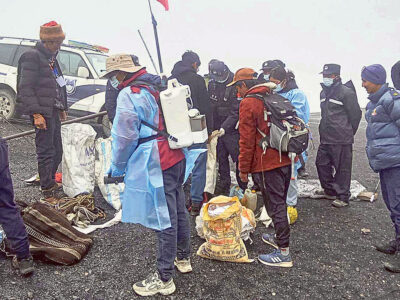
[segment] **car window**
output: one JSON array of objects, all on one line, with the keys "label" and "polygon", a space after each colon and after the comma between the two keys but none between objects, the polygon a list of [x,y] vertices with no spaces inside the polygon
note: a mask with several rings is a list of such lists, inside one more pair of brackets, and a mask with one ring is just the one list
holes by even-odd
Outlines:
[{"label": "car window", "polygon": [[94,68],[100,78],[105,72],[106,74],[106,61],[108,56],[100,54],[94,54],[88,53],[86,54],[90,62]]},{"label": "car window", "polygon": [[15,50],[16,50],[18,45],[6,44],[0,44],[0,64],[12,65],[11,64],[12,60],[14,56]]},{"label": "car window", "polygon": [[17,50],[14,58],[13,61],[12,65],[15,67],[19,66],[18,65],[19,60],[23,53],[33,48],[30,46],[22,46],[20,45]]},{"label": "car window", "polygon": [[78,68],[81,67],[85,67],[89,70],[86,64],[80,55],[75,53],[64,51],[60,51],[57,57],[60,67],[62,71],[63,75],[70,76],[78,77]]}]

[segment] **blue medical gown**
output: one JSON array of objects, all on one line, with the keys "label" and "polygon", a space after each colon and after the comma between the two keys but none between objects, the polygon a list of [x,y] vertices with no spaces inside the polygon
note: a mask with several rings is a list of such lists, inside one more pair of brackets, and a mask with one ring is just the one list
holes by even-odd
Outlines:
[{"label": "blue medical gown", "polygon": [[158,147],[156,139],[138,145],[139,138],[148,137],[157,133],[153,130],[141,124],[141,120],[147,121],[157,127],[159,122],[159,109],[156,100],[150,92],[143,88],[140,89],[140,93],[132,93],[129,86],[120,91],[117,101],[116,115],[113,124],[111,133],[112,137],[112,169],[125,174],[125,189],[122,195],[122,222],[133,223],[137,223],[149,228],[157,230],[162,230],[171,227],[169,213],[164,191],[162,172]]},{"label": "blue medical gown", "polygon": [[[304,92],[297,88],[296,88],[283,93],[279,93],[281,96],[289,100],[294,107],[295,107],[297,116],[304,121],[305,124],[308,124],[310,116],[310,110],[308,101],[306,96]],[[300,160],[298,160],[295,165],[296,175],[297,177],[297,171],[300,167],[301,169],[301,164]],[[309,159],[306,152],[301,153],[305,162]]]}]

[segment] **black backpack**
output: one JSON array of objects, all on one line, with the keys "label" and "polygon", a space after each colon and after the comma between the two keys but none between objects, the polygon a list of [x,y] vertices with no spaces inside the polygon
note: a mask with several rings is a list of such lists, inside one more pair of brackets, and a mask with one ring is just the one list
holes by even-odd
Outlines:
[{"label": "black backpack", "polygon": [[263,136],[259,145],[265,152],[268,147],[278,150],[281,158],[281,152],[287,152],[293,163],[295,155],[299,155],[308,148],[309,136],[309,131],[305,123],[297,115],[294,107],[289,100],[277,94],[268,94],[264,95],[258,94],[251,94],[246,97],[253,97],[263,101],[265,108],[265,114],[264,118],[267,122],[268,116],[270,131],[268,136],[257,127],[258,132]]}]

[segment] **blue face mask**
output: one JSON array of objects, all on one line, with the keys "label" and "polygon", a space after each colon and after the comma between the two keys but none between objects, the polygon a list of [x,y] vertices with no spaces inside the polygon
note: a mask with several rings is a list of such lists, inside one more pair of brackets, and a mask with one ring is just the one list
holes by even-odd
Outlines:
[{"label": "blue face mask", "polygon": [[110,79],[110,84],[111,84],[113,88],[117,89],[119,84],[120,84],[118,80],[117,81],[116,76],[112,76]]},{"label": "blue face mask", "polygon": [[277,84],[275,89],[273,90],[278,93],[279,92],[284,88],[282,86],[280,82],[279,84]]},{"label": "blue face mask", "polygon": [[239,101],[243,100],[243,98],[241,97],[237,97],[238,102]]},{"label": "blue face mask", "polygon": [[326,87],[330,87],[333,83],[334,79],[332,78],[324,77],[323,79],[323,83]]},{"label": "blue face mask", "polygon": [[263,76],[266,81],[269,81],[270,75],[271,74],[264,74],[264,76]]}]

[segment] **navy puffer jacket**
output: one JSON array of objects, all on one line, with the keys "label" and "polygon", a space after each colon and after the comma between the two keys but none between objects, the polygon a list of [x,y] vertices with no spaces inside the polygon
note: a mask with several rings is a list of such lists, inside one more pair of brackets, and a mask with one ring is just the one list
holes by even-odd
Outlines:
[{"label": "navy puffer jacket", "polygon": [[394,89],[388,87],[388,84],[385,84],[375,93],[369,96],[370,101],[367,106],[365,116],[368,123],[366,132],[367,140],[366,150],[371,168],[376,172],[386,169],[396,167],[400,167],[400,109],[400,92]]}]

